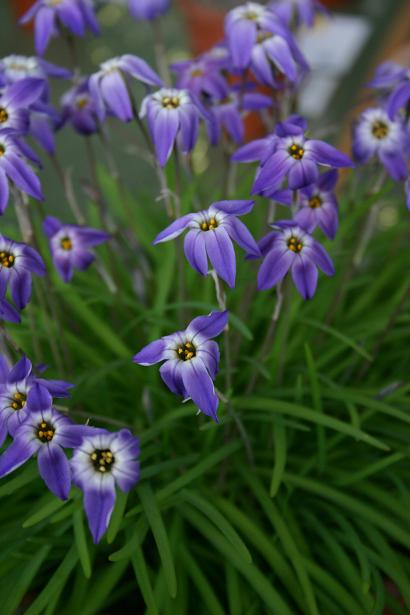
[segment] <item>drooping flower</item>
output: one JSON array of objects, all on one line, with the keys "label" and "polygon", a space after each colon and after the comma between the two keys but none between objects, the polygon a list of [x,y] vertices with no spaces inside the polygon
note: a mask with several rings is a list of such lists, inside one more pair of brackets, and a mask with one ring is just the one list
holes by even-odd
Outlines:
[{"label": "drooping flower", "polygon": [[55,131],[61,122],[60,114],[50,105],[42,101],[37,101],[32,107],[30,111],[30,116],[29,135],[35,139],[40,146],[51,156],[55,153],[56,149],[55,140]]},{"label": "drooping flower", "polygon": [[296,288],[304,299],[311,299],[316,291],[318,276],[317,266],[328,276],[332,276],[334,272],[333,263],[324,248],[304,229],[294,222],[287,220],[276,222],[271,225],[274,229],[259,242],[259,246],[264,256],[263,262],[258,272],[258,286],[260,290],[270,289],[281,281],[290,270]]},{"label": "drooping flower", "polygon": [[99,130],[96,105],[89,91],[88,79],[84,79],[69,90],[64,94],[61,101],[62,109],[60,127],[67,122],[70,122],[74,129],[79,133],[83,135],[91,135]]},{"label": "drooping flower", "polygon": [[226,16],[225,21],[225,32],[228,49],[229,49],[234,67],[241,69],[247,68],[251,59],[251,55],[253,47],[256,42],[258,33],[262,31],[273,31],[276,27],[280,27],[279,21],[271,9],[255,2],[246,2],[246,3],[229,11]]},{"label": "drooping flower", "polygon": [[338,217],[338,206],[336,197],[334,191],[338,176],[337,171],[332,170],[320,175],[317,182],[303,189],[299,192],[298,199],[299,210],[295,213],[294,218],[295,222],[304,228],[311,234],[318,226],[329,239],[334,239],[336,234],[339,222]]},{"label": "drooping flower", "polygon": [[221,138],[221,136],[224,132],[234,143],[239,144],[243,142],[245,130],[244,123],[244,115],[248,112],[257,111],[270,107],[272,104],[271,98],[260,93],[254,92],[249,92],[241,95],[232,89],[229,94],[221,99],[212,99],[208,102],[206,107],[209,113],[209,117],[206,123],[209,138],[212,145],[217,145]]},{"label": "drooping flower", "polygon": [[228,313],[224,312],[213,312],[208,315],[195,318],[184,331],[179,331],[173,334],[165,336],[147,345],[133,358],[134,362],[144,366],[149,366],[165,360],[159,371],[162,379],[172,392],[186,399],[191,398],[200,411],[218,421],[217,414],[218,400],[213,383],[219,368],[219,347],[211,338],[218,336],[224,329],[227,323]]},{"label": "drooping flower", "polygon": [[127,54],[103,62],[100,66],[100,70],[92,75],[89,80],[89,89],[95,103],[98,116],[102,120],[105,118],[107,111],[110,112],[123,122],[130,122],[133,118],[133,112],[132,103],[128,89],[129,78],[132,77],[145,84],[151,86],[161,86],[162,82],[159,76],[150,67],[144,60],[135,55]]},{"label": "drooping flower", "polygon": [[45,266],[43,260],[36,250],[23,243],[16,242],[0,234],[0,296],[4,298],[8,286],[10,286],[11,294],[15,306],[20,310],[24,308],[30,300],[32,289],[32,273],[41,276],[45,274]]},{"label": "drooping flower", "polygon": [[390,119],[393,119],[400,110],[403,109],[408,113],[410,102],[410,70],[406,73],[406,77],[394,90],[391,94],[387,102],[387,111]]},{"label": "drooping flower", "polygon": [[14,133],[21,134],[27,133],[30,119],[29,108],[42,94],[44,87],[44,82],[39,79],[27,78],[4,88],[0,94],[0,131],[7,131],[8,134]]},{"label": "drooping flower", "polygon": [[193,60],[180,61],[173,63],[170,67],[177,75],[176,84],[177,88],[188,90],[199,98],[204,96],[222,99],[229,94],[229,86],[226,80],[222,74],[219,65],[215,61],[204,56]]},{"label": "drooping flower", "polygon": [[283,31],[282,25],[276,25],[269,30],[258,30],[255,43],[252,48],[249,67],[255,76],[262,84],[280,89],[282,89],[286,83],[284,77],[291,83],[297,82],[309,68],[305,59],[289,32]]},{"label": "drooping flower", "polygon": [[82,271],[88,268],[96,257],[90,249],[100,244],[108,239],[109,235],[102,231],[88,227],[77,225],[70,225],[64,224],[55,217],[47,216],[43,223],[43,229],[48,238],[53,262],[60,276],[64,282],[69,282],[72,278],[75,269]]},{"label": "drooping flower", "polygon": [[403,180],[408,176],[407,163],[410,142],[408,130],[401,119],[391,120],[385,110],[381,108],[371,108],[363,112],[359,118],[354,128],[353,141],[353,153],[356,160],[362,164],[375,157],[379,160],[393,179],[397,181]]},{"label": "drooping flower", "polygon": [[[281,182],[287,177],[289,189],[296,190],[305,187],[317,181],[319,176],[318,166],[325,166],[336,168],[354,166],[349,157],[339,151],[334,147],[323,141],[312,139],[307,139],[302,132],[287,136],[279,137],[276,143],[275,150],[272,155],[268,157],[258,171],[253,187],[253,194],[269,194],[276,190]],[[295,132],[300,129],[295,125]]]},{"label": "drooping flower", "polygon": [[16,324],[20,324],[21,320],[19,312],[4,299],[0,299],[0,320],[2,320]]},{"label": "drooping flower", "polygon": [[29,157],[27,148],[23,143],[19,143],[12,135],[0,131],[0,215],[3,214],[7,206],[9,198],[9,185],[8,180],[12,181],[17,188],[40,201],[44,200],[39,179],[23,158]]},{"label": "drooping flower", "polygon": [[36,389],[33,385],[38,384],[46,388],[52,397],[61,398],[69,397],[69,390],[73,385],[67,382],[54,380],[47,380],[36,376],[33,371],[32,363],[27,357],[23,357],[12,367],[10,367],[5,357],[0,354],[0,446],[2,446],[8,433],[13,435],[21,424],[32,410],[32,400],[36,401]]},{"label": "drooping flower", "polygon": [[40,475],[51,492],[59,498],[63,500],[67,499],[71,486],[71,474],[69,462],[62,448],[73,448],[80,445],[83,437],[93,429],[86,426],[73,424],[70,419],[51,407],[52,397],[45,387],[35,383],[33,387],[31,404],[32,410],[14,433],[14,440],[0,457],[0,477],[6,476],[22,465],[33,456],[37,456],[38,467]]},{"label": "drooping flower", "polygon": [[161,166],[165,165],[171,155],[175,142],[183,153],[189,153],[193,148],[197,140],[201,110],[196,101],[188,91],[171,88],[163,88],[158,91],[145,97],[142,103],[140,114],[141,118],[147,116],[148,125],[158,161]]},{"label": "drooping flower", "polygon": [[218,275],[231,287],[235,286],[236,268],[236,259],[232,241],[234,241],[245,250],[247,254],[257,258],[261,255],[258,246],[247,228],[237,217],[250,212],[254,204],[251,200],[216,201],[206,210],[195,213],[188,214],[176,220],[156,237],[154,244],[173,239],[180,235],[184,230],[188,229],[184,244],[186,258],[192,267],[202,275],[208,275],[208,258]]},{"label": "drooping flower", "polygon": [[282,19],[285,24],[290,26],[294,20],[298,26],[299,25],[303,24],[309,27],[314,25],[315,18],[318,13],[327,14],[328,12],[326,8],[317,0],[271,0],[269,7]]},{"label": "drooping flower", "polygon": [[35,46],[37,53],[42,57],[52,37],[60,34],[63,28],[77,36],[83,36],[87,27],[95,34],[99,34],[99,28],[94,11],[92,0],[37,0],[34,4],[23,16],[20,21],[21,24],[26,24],[34,20],[35,38]]},{"label": "drooping flower", "polygon": [[159,17],[165,13],[169,8],[170,0],[129,0],[129,9],[132,16],[137,20],[153,20]]},{"label": "drooping flower", "polygon": [[31,57],[13,54],[0,59],[0,86],[10,85],[20,80],[30,78],[41,79],[44,84],[44,93],[48,92],[48,77],[68,79],[71,75],[71,71],[53,64],[42,59],[32,56]]},{"label": "drooping flower", "polygon": [[84,506],[90,529],[94,543],[98,543],[107,530],[116,499],[116,486],[122,491],[127,492],[139,481],[139,441],[126,428],[114,433],[110,433],[104,430],[98,430],[98,434],[85,436],[79,447],[75,449],[71,461],[73,481],[84,493]]},{"label": "drooping flower", "polygon": [[366,86],[382,90],[382,94],[390,94],[391,92],[400,82],[406,75],[407,69],[395,62],[385,62],[379,65],[372,80]]}]

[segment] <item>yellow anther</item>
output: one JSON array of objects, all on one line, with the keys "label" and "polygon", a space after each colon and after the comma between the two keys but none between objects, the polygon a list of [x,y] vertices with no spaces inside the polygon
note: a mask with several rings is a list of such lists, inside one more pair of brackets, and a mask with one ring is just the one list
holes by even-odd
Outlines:
[{"label": "yellow anther", "polygon": [[372,133],[376,138],[380,140],[386,138],[389,132],[389,128],[387,124],[384,121],[376,120],[372,126]]},{"label": "yellow anther", "polygon": [[63,250],[70,251],[72,248],[72,242],[70,238],[68,237],[63,237],[60,242],[60,246]]},{"label": "yellow anther", "polygon": [[0,106],[0,123],[4,123],[8,120],[9,116],[7,111],[5,108],[1,108]]}]

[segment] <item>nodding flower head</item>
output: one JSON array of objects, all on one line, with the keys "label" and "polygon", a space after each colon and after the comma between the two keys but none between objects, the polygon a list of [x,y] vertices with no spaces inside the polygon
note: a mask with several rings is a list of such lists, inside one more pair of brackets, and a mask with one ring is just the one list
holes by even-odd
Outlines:
[{"label": "nodding flower head", "polygon": [[318,277],[317,267],[320,267],[325,274],[330,276],[334,274],[333,264],[323,247],[303,228],[290,220],[278,222],[271,226],[275,229],[260,241],[259,246],[264,256],[264,260],[258,274],[258,286],[260,290],[270,289],[281,281],[290,270],[294,282],[297,289],[304,299],[311,299],[315,293]]},{"label": "nodding flower head", "polygon": [[221,201],[213,203],[208,210],[185,215],[174,222],[157,236],[154,243],[159,243],[173,239],[188,229],[184,245],[186,257],[191,266],[202,275],[208,275],[208,258],[218,275],[231,287],[235,285],[236,263],[233,241],[245,250],[247,254],[255,258],[260,257],[260,251],[255,241],[245,225],[237,217],[245,214],[252,210],[254,202],[249,200],[241,201]]},{"label": "nodding flower head", "polygon": [[203,112],[197,101],[186,89],[163,88],[147,96],[141,105],[140,117],[147,117],[148,126],[154,145],[157,158],[160,165],[164,167],[171,154],[175,143],[184,154],[192,150],[197,140],[200,116]]},{"label": "nodding flower head", "polygon": [[74,451],[71,463],[73,481],[84,493],[84,506],[89,526],[94,542],[98,543],[107,529],[115,503],[117,485],[123,492],[128,492],[137,482],[139,478],[139,441],[126,428],[114,433],[99,429],[83,438],[80,446]]},{"label": "nodding flower head", "polygon": [[315,18],[318,13],[326,15],[328,14],[327,9],[317,0],[272,0],[268,5],[277,16],[282,20],[285,25],[290,26],[294,20],[298,26],[303,24],[311,28],[314,24]]},{"label": "nodding flower head", "polygon": [[375,156],[385,168],[392,178],[400,182],[408,176],[407,163],[407,153],[410,143],[408,130],[401,118],[391,119],[386,111],[381,108],[372,108],[363,112],[359,118],[354,128],[353,139],[353,151],[354,157],[358,162],[363,164]]},{"label": "nodding flower head", "polygon": [[224,312],[213,312],[208,315],[195,318],[184,331],[180,331],[163,337],[147,345],[134,357],[133,361],[138,364],[147,366],[164,361],[160,369],[160,375],[165,383],[172,392],[186,399],[191,398],[200,411],[217,421],[218,398],[215,392],[213,382],[219,369],[219,347],[211,338],[215,337],[221,333],[226,326],[228,314]]},{"label": "nodding flower head", "polygon": [[87,27],[95,34],[99,34],[99,28],[94,11],[92,0],[37,0],[33,5],[23,16],[20,21],[21,24],[26,24],[34,20],[35,42],[35,47],[39,56],[43,55],[52,37],[58,34],[63,30],[66,29],[76,36],[83,36]]},{"label": "nodding flower head", "polygon": [[97,113],[101,121],[105,118],[107,112],[111,113],[123,122],[128,122],[132,120],[134,116],[133,102],[130,97],[128,82],[130,78],[134,78],[148,86],[158,86],[162,85],[161,79],[150,67],[146,62],[137,56],[128,54],[104,61],[100,66],[100,70],[91,76],[89,82],[89,86],[90,92],[96,106]]}]

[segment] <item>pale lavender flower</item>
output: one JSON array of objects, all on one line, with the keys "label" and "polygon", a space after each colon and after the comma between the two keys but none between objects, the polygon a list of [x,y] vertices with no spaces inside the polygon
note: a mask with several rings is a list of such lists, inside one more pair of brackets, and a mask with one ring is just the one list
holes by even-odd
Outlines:
[{"label": "pale lavender flower", "polygon": [[151,137],[153,141],[157,158],[160,165],[164,167],[172,153],[175,142],[184,154],[191,151],[195,145],[198,135],[200,115],[203,111],[190,93],[186,90],[181,90],[173,88],[163,88],[158,91],[145,97],[142,103],[140,114],[141,119],[146,116]]},{"label": "pale lavender flower", "polygon": [[338,178],[338,174],[336,170],[332,170],[320,175],[317,182],[301,190],[298,195],[298,200],[299,210],[295,213],[294,218],[295,222],[304,228],[311,234],[318,226],[329,239],[334,239],[337,231],[339,222],[338,217],[338,205],[334,190]]},{"label": "pale lavender flower", "polygon": [[94,100],[89,91],[89,82],[88,78],[81,81],[65,93],[61,100],[62,109],[60,127],[67,122],[70,122],[73,127],[79,134],[86,135],[90,135],[96,133],[99,129],[99,122],[97,114],[97,108]]},{"label": "pale lavender flower", "polygon": [[75,449],[70,463],[73,476],[73,482],[84,492],[84,507],[94,543],[98,543],[107,530],[116,499],[116,486],[125,493],[131,490],[139,480],[139,463],[138,458],[140,451],[138,439],[132,435],[126,428],[114,433],[99,429],[97,434],[86,435],[79,446]]}]

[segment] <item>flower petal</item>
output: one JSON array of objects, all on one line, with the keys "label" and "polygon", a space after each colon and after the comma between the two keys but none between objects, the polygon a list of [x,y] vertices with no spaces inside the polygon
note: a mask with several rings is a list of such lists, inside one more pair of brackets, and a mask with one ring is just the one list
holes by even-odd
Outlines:
[{"label": "flower petal", "polygon": [[228,233],[232,239],[250,255],[255,258],[259,258],[261,256],[261,252],[255,240],[248,229],[242,221],[232,216],[225,224]]},{"label": "flower petal", "polygon": [[211,417],[218,423],[218,419],[216,413],[219,401],[215,391],[212,379],[201,359],[197,357],[189,361],[184,362],[182,368],[182,376],[185,388],[192,400],[198,407],[201,412]]},{"label": "flower petal", "polygon": [[165,166],[171,154],[179,127],[179,117],[177,109],[164,109],[166,108],[160,110],[155,119],[153,127],[154,137],[154,142],[156,153],[160,166]]},{"label": "flower petal", "polygon": [[195,214],[190,213],[179,218],[173,222],[161,232],[158,235],[153,242],[154,245],[160,243],[164,241],[168,241],[177,237],[186,229]]},{"label": "flower petal", "polygon": [[31,275],[28,271],[20,270],[16,275],[12,276],[10,284],[12,298],[14,303],[19,310],[23,310],[30,300],[32,291],[32,280]]},{"label": "flower petal", "polygon": [[152,365],[166,358],[165,349],[165,344],[163,339],[159,339],[152,342],[146,346],[139,352],[133,357],[133,362],[137,363],[141,365],[146,366]]},{"label": "flower petal", "polygon": [[311,139],[307,142],[308,144],[309,152],[314,160],[318,163],[338,168],[341,167],[353,167],[354,165],[350,158],[332,146],[323,141]]},{"label": "flower petal", "polygon": [[208,264],[205,244],[204,231],[193,229],[186,234],[184,242],[184,251],[187,259],[191,266],[203,276],[207,275],[208,271]]},{"label": "flower petal", "polygon": [[258,290],[265,290],[271,288],[283,279],[288,272],[294,260],[294,253],[292,252],[282,245],[276,246],[268,252],[258,272]]},{"label": "flower petal", "polygon": [[228,319],[228,310],[223,311],[216,311],[212,312],[206,316],[200,316],[192,320],[189,324],[186,330],[188,336],[193,338],[199,334],[202,338],[209,339],[220,335],[227,325]]},{"label": "flower petal", "polygon": [[35,382],[30,389],[27,396],[27,405],[31,412],[42,411],[49,409],[52,405],[52,397],[46,387],[36,382]]},{"label": "flower petal", "polygon": [[311,299],[316,291],[318,276],[318,272],[316,267],[310,259],[299,254],[296,257],[292,266],[292,277],[298,291],[305,300]]},{"label": "flower petal", "polygon": [[87,489],[84,493],[84,508],[87,516],[89,527],[94,543],[97,544],[101,539],[108,527],[114,506],[116,497],[114,480],[110,481],[103,480],[110,484],[102,486],[98,490],[94,487]]},{"label": "flower petal", "polygon": [[181,368],[182,364],[181,360],[177,358],[166,361],[160,368],[160,373],[161,377],[164,382],[172,392],[185,398],[185,390],[182,378]]},{"label": "flower petal", "polygon": [[9,372],[7,378],[7,383],[15,383],[23,380],[28,377],[32,370],[32,363],[27,357],[23,356],[14,366]]},{"label": "flower petal", "polygon": [[219,226],[215,230],[205,232],[205,243],[208,256],[211,263],[218,275],[232,288],[234,287],[236,274],[236,259],[232,241],[223,226]]},{"label": "flower petal", "polygon": [[16,437],[12,443],[0,457],[0,477],[3,477],[22,465],[34,454],[38,447],[38,446],[35,440],[27,441],[27,439]]},{"label": "flower petal", "polygon": [[124,79],[118,71],[112,71],[111,73],[104,75],[100,82],[101,92],[105,102],[109,108],[117,118],[124,122],[128,122],[132,120],[133,114],[130,99]]},{"label": "flower petal", "polygon": [[54,29],[54,11],[50,8],[46,6],[42,6],[37,13],[35,20],[35,47],[38,55],[42,56],[46,49]]},{"label": "flower petal", "polygon": [[255,201],[253,200],[223,200],[221,201],[217,201],[212,203],[211,207],[214,207],[223,212],[234,215],[243,215],[249,213],[252,209],[254,205]]},{"label": "flower petal", "polygon": [[288,179],[289,188],[292,190],[296,190],[309,185],[317,181],[319,174],[316,164],[311,160],[307,159],[303,159],[295,162],[289,172]]},{"label": "flower petal", "polygon": [[38,454],[38,466],[40,475],[51,492],[59,498],[63,500],[67,499],[71,486],[71,473],[69,463],[63,451],[59,445],[53,445],[47,443],[40,447]]}]

